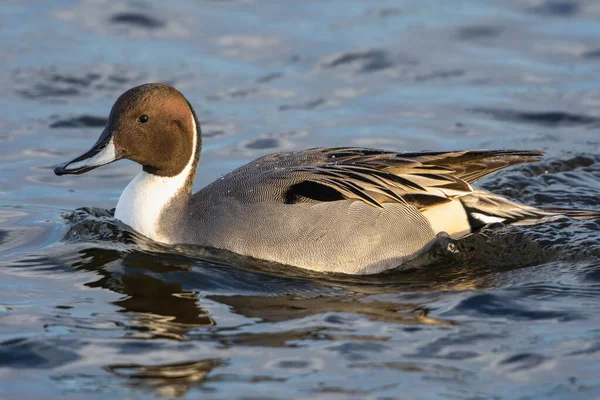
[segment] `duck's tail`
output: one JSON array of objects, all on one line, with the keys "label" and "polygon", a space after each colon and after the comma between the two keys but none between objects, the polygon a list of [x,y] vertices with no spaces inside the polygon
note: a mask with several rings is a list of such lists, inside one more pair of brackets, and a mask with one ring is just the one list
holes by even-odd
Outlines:
[{"label": "duck's tail", "polygon": [[499,222],[508,224],[515,223],[534,224],[542,222],[551,222],[553,216],[566,216],[578,220],[584,220],[600,218],[600,211],[559,208],[539,208],[517,203],[495,194],[483,191],[477,191],[459,198],[466,212],[471,228],[471,233],[488,224]]},{"label": "duck's tail", "polygon": [[578,220],[586,220],[600,218],[600,211],[580,209],[556,208],[547,208],[539,208],[545,212],[550,213],[550,215],[558,215],[566,216]]}]

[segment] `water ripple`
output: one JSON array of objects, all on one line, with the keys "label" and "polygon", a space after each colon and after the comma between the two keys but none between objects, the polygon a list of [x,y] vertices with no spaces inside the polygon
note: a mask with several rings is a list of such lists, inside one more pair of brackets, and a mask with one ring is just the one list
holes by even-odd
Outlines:
[{"label": "water ripple", "polygon": [[502,294],[483,293],[473,295],[459,302],[453,309],[442,314],[445,317],[493,318],[505,319],[519,321],[532,321],[545,320],[568,321],[580,318],[574,311],[566,312],[555,310],[548,310],[532,309],[524,303]]},{"label": "water ripple", "polygon": [[51,128],[101,128],[105,126],[107,121],[107,117],[101,117],[90,115],[82,115],[75,117],[66,119],[62,119],[51,122],[49,126]]},{"label": "water ripple", "polygon": [[338,55],[332,56],[328,60],[324,60],[321,64],[323,67],[332,68],[343,66],[356,66],[359,72],[374,72],[393,67],[394,65],[386,51],[375,49],[361,52],[351,52],[343,53]]},{"label": "water ripple", "polygon": [[574,114],[558,111],[536,112],[530,112],[506,109],[497,109],[475,108],[471,110],[476,113],[480,113],[489,115],[496,119],[500,120],[530,124],[536,124],[549,127],[563,127],[597,125],[600,123],[600,119],[593,116]]}]

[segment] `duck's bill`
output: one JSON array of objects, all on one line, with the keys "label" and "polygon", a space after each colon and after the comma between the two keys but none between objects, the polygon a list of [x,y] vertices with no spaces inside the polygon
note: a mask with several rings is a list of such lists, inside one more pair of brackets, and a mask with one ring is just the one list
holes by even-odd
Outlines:
[{"label": "duck's bill", "polygon": [[57,175],[72,174],[81,174],[96,168],[110,163],[122,158],[116,151],[112,132],[104,131],[94,146],[88,151],[82,155],[55,168],[53,172]]}]

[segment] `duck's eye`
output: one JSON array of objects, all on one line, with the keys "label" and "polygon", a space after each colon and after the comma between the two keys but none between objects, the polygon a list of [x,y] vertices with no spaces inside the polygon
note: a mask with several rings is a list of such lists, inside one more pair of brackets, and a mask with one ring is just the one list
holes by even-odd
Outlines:
[{"label": "duck's eye", "polygon": [[146,123],[149,119],[148,115],[144,114],[139,117],[139,121],[142,123]]}]

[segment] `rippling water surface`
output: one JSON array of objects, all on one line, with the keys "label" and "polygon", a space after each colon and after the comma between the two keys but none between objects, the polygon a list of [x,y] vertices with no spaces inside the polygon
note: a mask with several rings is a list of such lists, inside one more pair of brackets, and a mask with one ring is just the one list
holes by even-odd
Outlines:
[{"label": "rippling water surface", "polygon": [[120,193],[139,168],[134,163],[120,162],[82,176],[54,177],[51,167],[86,150],[97,139],[112,103],[125,89],[147,81],[162,81],[176,85],[198,110],[205,137],[197,188],[257,156],[275,151],[334,145],[356,145],[399,150],[483,148],[542,148],[548,153],[542,162],[508,169],[483,180],[479,186],[533,205],[600,209],[600,4],[596,1],[541,0],[521,1],[222,1],[28,1],[1,2],[0,136],[0,398],[284,398],[590,399],[600,395],[600,222],[560,219],[551,225],[527,227],[491,227],[461,242],[454,257],[429,256],[415,262],[415,270],[370,277],[349,277],[312,274],[202,249],[164,247],[131,233],[110,216]]}]

